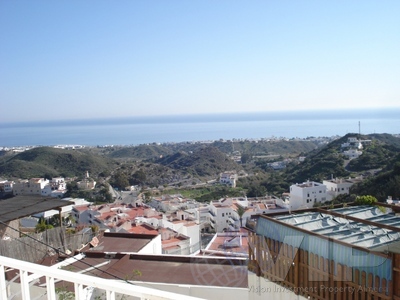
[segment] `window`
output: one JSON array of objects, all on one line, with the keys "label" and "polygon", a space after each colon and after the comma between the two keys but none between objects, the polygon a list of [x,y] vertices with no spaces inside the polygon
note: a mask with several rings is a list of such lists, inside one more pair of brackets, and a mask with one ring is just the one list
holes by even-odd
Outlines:
[{"label": "window", "polygon": [[222,217],[224,217],[224,213],[222,213]]}]

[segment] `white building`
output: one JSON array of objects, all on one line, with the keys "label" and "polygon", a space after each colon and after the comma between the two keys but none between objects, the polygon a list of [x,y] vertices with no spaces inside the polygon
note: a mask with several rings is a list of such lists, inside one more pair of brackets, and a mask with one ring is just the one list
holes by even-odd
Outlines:
[{"label": "white building", "polygon": [[89,176],[89,172],[86,172],[86,173],[83,180],[78,182],[77,183],[78,188],[82,190],[91,190],[95,188],[96,182]]},{"label": "white building", "polygon": [[360,177],[352,178],[350,177],[346,179],[344,178],[333,178],[329,180],[324,180],[323,183],[326,186],[328,194],[330,194],[333,198],[339,195],[344,194],[349,194],[350,192],[350,187],[355,184],[355,183],[360,182],[364,179],[361,175]]},{"label": "white building", "polygon": [[2,181],[0,181],[0,192],[11,193],[13,190],[14,181],[10,181],[4,180]]},{"label": "white building", "polygon": [[53,197],[62,198],[67,191],[66,187],[66,183],[63,177],[56,177],[49,181],[49,183],[44,186],[42,190],[42,196],[49,196]]},{"label": "white building", "polygon": [[220,178],[219,182],[222,184],[228,185],[232,187],[236,187],[236,182],[238,178],[238,176],[236,172],[232,171],[233,172],[225,172],[220,174]]},{"label": "white building", "polygon": [[43,191],[45,187],[45,186],[49,184],[49,180],[42,178],[32,178],[28,180],[20,180],[16,182],[13,186],[13,194],[16,195],[43,195]]},{"label": "white building", "polygon": [[88,205],[91,203],[82,198],[63,198],[65,199],[61,199],[61,201],[66,201],[71,202],[71,204],[66,206],[62,206],[60,210],[50,210],[35,214],[33,216],[37,218],[43,218],[47,219],[59,214],[63,217],[74,216],[72,217],[76,218],[76,216],[73,211],[74,207],[77,206]]},{"label": "white building", "polygon": [[50,196],[60,198],[66,193],[66,183],[64,179],[65,178],[57,177],[50,180],[43,178],[32,178],[28,180],[20,180],[16,182],[12,185],[12,190],[14,195],[39,195],[47,197]]},{"label": "white building", "polygon": [[355,149],[348,149],[350,150],[343,151],[343,154],[349,158],[349,159],[353,159],[357,158],[362,155],[363,152],[359,150]]},{"label": "white building", "polygon": [[323,203],[332,200],[332,195],[328,194],[326,185],[316,182],[311,181],[307,181],[300,184],[295,184],[290,186],[290,193],[289,197],[290,207],[292,209],[304,208],[308,208],[313,207],[314,204],[319,203]]},{"label": "white building", "polygon": [[[261,198],[253,199],[245,197],[235,198],[225,198],[215,201],[210,201],[209,212],[209,216],[211,227],[218,233],[228,231],[238,231],[242,225],[243,227],[251,216],[259,214],[266,214],[275,212],[286,211],[288,210],[288,208],[281,199],[268,196]],[[244,212],[241,218],[238,213],[238,209],[243,209]]]},{"label": "white building", "polygon": [[210,202],[209,210],[211,227],[217,232],[223,232],[229,230],[229,217],[233,216],[233,211],[232,207],[233,203],[233,198],[224,198],[219,200]]}]

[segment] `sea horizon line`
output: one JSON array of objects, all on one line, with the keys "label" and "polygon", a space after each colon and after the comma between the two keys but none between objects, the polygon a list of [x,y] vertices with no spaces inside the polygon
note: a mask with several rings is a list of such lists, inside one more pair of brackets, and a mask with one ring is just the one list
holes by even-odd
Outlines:
[{"label": "sea horizon line", "polygon": [[147,115],[135,116],[131,116],[91,118],[84,119],[80,118],[74,119],[62,119],[22,121],[8,122],[0,122],[0,127],[6,128],[27,127],[58,126],[83,126],[114,125],[141,124],[186,123],[228,122],[243,122],[291,120],[317,120],[364,119],[381,119],[386,118],[390,119],[397,118],[400,120],[400,107],[388,108],[338,109],[326,109],[304,110],[299,111],[291,110],[248,112],[204,113],[192,114]]}]

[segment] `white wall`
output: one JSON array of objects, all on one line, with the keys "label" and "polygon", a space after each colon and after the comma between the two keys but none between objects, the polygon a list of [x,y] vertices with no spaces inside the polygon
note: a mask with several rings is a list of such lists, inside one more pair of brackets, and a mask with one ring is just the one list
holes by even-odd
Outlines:
[{"label": "white wall", "polygon": [[154,254],[161,255],[162,253],[162,246],[161,235],[159,235],[156,237],[139,251],[138,253],[143,254]]},{"label": "white wall", "polygon": [[321,183],[311,182],[306,182],[304,183],[290,186],[290,203],[291,209],[311,207],[316,203],[321,203],[332,200],[332,196],[327,193],[327,187]]}]

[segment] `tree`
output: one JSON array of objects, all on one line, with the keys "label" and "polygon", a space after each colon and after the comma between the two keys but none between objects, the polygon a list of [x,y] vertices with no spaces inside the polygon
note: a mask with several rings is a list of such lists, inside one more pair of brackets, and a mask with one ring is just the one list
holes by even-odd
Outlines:
[{"label": "tree", "polygon": [[136,171],[132,176],[130,180],[130,183],[134,185],[137,184],[144,184],[146,181],[146,175],[144,171],[140,169],[141,170]]},{"label": "tree", "polygon": [[240,227],[243,227],[242,222],[242,217],[244,214],[246,210],[242,206],[238,205],[237,204],[237,209],[235,210],[238,215],[239,215],[240,223]]},{"label": "tree", "polygon": [[129,186],[129,182],[127,177],[125,173],[121,172],[117,172],[110,181],[113,186],[117,187],[122,190]]},{"label": "tree", "polygon": [[373,196],[369,195],[364,195],[362,196],[357,196],[355,202],[356,204],[363,205],[372,205],[374,203],[378,202],[377,198]]},{"label": "tree", "polygon": [[41,218],[35,228],[35,230],[37,233],[46,231],[48,229],[52,229],[53,227],[53,225],[47,224],[44,218]]},{"label": "tree", "polygon": [[241,163],[245,164],[246,163],[251,160],[252,156],[248,153],[243,153],[241,156]]}]

